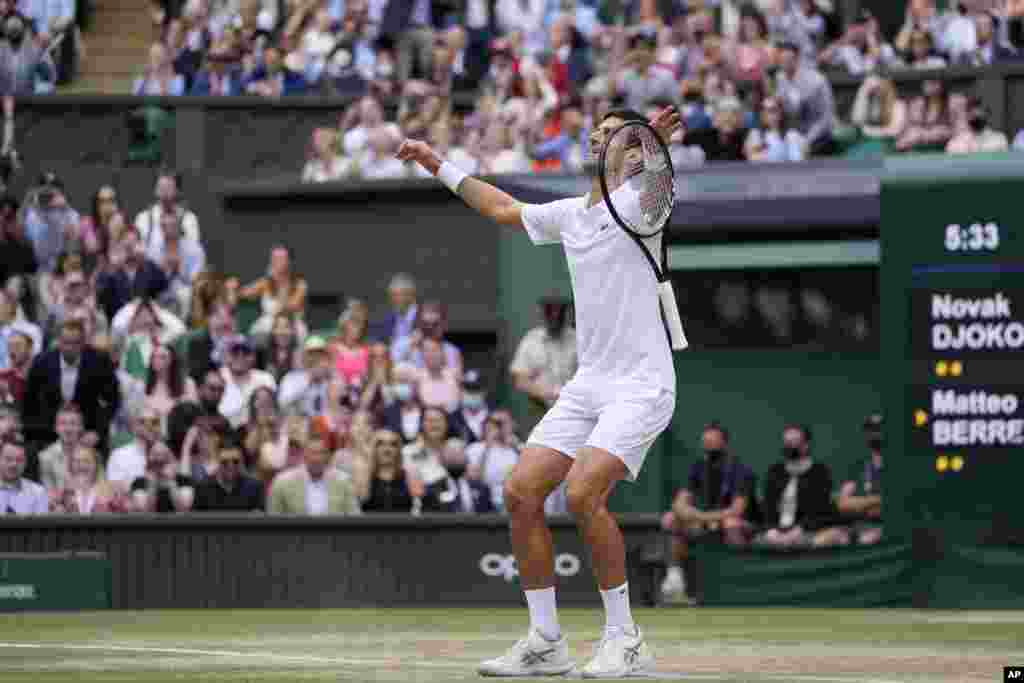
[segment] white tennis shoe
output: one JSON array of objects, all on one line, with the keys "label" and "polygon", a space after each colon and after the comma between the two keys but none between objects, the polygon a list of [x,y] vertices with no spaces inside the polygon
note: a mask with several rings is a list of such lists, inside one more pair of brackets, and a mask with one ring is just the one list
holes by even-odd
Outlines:
[{"label": "white tennis shoe", "polygon": [[595,649],[593,658],[579,670],[583,678],[621,678],[648,673],[653,665],[654,659],[638,627],[634,627],[631,634],[622,629],[604,636]]},{"label": "white tennis shoe", "polygon": [[531,629],[528,635],[519,641],[502,656],[482,662],[477,669],[480,676],[493,677],[521,677],[558,676],[566,674],[574,668],[574,663],[570,658],[567,640],[563,635],[558,641],[548,641],[535,630]]}]

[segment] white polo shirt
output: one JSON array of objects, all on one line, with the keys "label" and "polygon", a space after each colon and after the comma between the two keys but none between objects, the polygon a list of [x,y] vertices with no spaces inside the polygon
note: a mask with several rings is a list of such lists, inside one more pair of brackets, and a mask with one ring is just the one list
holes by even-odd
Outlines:
[{"label": "white polo shirt", "polygon": [[[676,380],[671,350],[661,317],[656,276],[637,243],[615,222],[603,201],[586,209],[586,197],[576,197],[539,205],[526,205],[522,212],[522,220],[530,239],[536,244],[563,243],[570,274],[576,312],[578,371],[570,384],[583,381],[588,386],[646,391],[656,387],[675,393]],[[661,235],[646,240],[654,255],[659,255]]]}]

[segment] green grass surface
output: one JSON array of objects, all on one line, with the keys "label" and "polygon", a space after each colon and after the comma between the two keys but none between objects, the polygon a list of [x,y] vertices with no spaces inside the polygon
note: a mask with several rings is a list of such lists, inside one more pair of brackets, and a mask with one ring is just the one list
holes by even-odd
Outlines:
[{"label": "green grass surface", "polygon": [[[4,615],[0,620],[0,681],[232,681],[382,681],[389,682],[478,680],[474,667],[479,660],[499,653],[525,632],[525,610],[481,609],[459,610],[182,610]],[[1024,663],[1024,612],[923,612],[895,610],[718,610],[659,609],[635,612],[658,659],[658,676],[661,680],[897,683],[904,681],[998,681],[1005,665]],[[577,659],[586,658],[598,636],[603,617],[599,610],[561,610],[562,625]]]}]

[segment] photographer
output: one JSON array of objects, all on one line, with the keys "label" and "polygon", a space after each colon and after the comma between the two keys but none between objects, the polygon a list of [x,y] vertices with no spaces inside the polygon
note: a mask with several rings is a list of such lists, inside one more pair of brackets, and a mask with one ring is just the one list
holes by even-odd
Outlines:
[{"label": "photographer", "polygon": [[55,78],[55,70],[49,54],[42,46],[42,42],[34,36],[30,36],[28,23],[24,17],[18,14],[13,14],[3,19],[2,30],[4,39],[0,44],[0,94],[21,96],[35,94],[37,79],[51,84]]},{"label": "photographer", "polygon": [[60,257],[68,253],[81,253],[83,247],[80,235],[80,215],[68,205],[61,180],[51,171],[42,174],[36,187],[28,191],[24,203],[24,222],[26,235],[33,247],[39,268],[38,292],[49,291]]}]

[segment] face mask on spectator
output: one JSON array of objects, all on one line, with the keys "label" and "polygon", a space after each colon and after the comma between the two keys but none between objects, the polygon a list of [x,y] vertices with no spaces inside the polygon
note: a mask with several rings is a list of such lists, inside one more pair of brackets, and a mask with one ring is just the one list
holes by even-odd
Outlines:
[{"label": "face mask on spectator", "polygon": [[795,460],[801,457],[801,453],[800,449],[792,447],[783,447],[783,453],[784,457],[788,460]]},{"label": "face mask on spectator", "polygon": [[880,451],[883,444],[883,440],[881,436],[872,436],[868,438],[867,443],[868,447],[872,450]]},{"label": "face mask on spectator", "polygon": [[24,35],[24,26],[20,20],[16,19],[12,19],[7,22],[5,26],[5,33],[7,38],[15,48],[21,45]]},{"label": "face mask on spectator", "polygon": [[398,400],[403,402],[411,400],[412,396],[412,387],[408,384],[397,384],[393,386],[394,395]]},{"label": "face mask on spectator", "polygon": [[478,410],[484,406],[484,398],[482,394],[473,392],[466,392],[463,394],[462,403],[463,407],[470,410]]},{"label": "face mask on spectator", "polygon": [[719,461],[723,458],[726,453],[724,449],[708,449],[704,451],[709,460],[713,462]]}]

